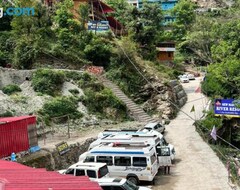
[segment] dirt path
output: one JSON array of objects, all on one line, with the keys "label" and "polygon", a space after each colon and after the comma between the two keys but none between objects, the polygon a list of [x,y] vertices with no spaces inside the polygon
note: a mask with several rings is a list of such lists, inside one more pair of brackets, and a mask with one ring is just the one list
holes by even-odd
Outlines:
[{"label": "dirt path", "polygon": [[105,129],[109,129],[126,128],[139,128],[141,125],[141,123],[134,121],[132,122],[126,122],[118,124],[112,124],[100,126],[90,126],[80,130],[81,131],[78,131],[70,129],[70,136],[71,138],[69,140],[67,132],[63,133],[56,133],[53,135],[47,135],[47,137],[44,143],[44,139],[39,139],[39,146],[42,148],[54,149],[56,144],[57,144],[63,141],[67,142],[70,146],[70,144],[81,143],[90,138],[97,138],[97,135]]},{"label": "dirt path", "polygon": [[[164,190],[227,190],[231,189],[228,183],[228,176],[227,171],[225,167],[210,147],[206,144],[195,130],[195,128],[191,119],[180,111],[176,119],[172,120],[170,124],[166,128],[167,133],[165,138],[174,145],[176,150],[176,163],[171,169],[171,175],[161,175],[157,176],[156,181],[156,185],[152,188],[155,190],[159,189]],[[194,105],[196,112],[196,118],[201,117],[204,104],[206,104],[206,99],[198,99],[204,96],[199,93],[195,93],[194,91],[198,86],[200,81],[200,77],[198,79],[187,84],[183,84],[184,89],[188,95],[188,103],[181,109],[190,115],[194,118],[195,116],[194,112],[190,113],[191,108]]]}]

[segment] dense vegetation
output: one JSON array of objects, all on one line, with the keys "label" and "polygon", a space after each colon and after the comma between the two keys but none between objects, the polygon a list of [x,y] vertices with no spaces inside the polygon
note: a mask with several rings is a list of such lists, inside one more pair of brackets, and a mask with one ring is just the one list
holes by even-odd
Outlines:
[{"label": "dense vegetation", "polygon": [[[84,95],[77,99],[82,102],[88,109],[89,112],[94,114],[101,118],[107,118],[117,120],[124,120],[129,119],[127,112],[127,109],[124,103],[119,100],[112,92],[111,90],[103,86],[103,84],[101,83],[94,77],[85,72],[81,74],[80,73],[72,72],[67,72],[66,75],[68,79],[73,80],[74,80],[77,85],[83,89],[84,93]],[[78,94],[75,89],[75,95]]]},{"label": "dense vegetation", "polygon": [[21,89],[18,85],[14,84],[10,84],[5,86],[2,88],[3,93],[8,94],[6,95],[10,95],[17,92],[21,92]]},{"label": "dense vegetation", "polygon": [[48,69],[40,69],[33,73],[32,82],[33,89],[37,92],[39,92],[44,94],[53,95],[51,96],[59,95],[64,81],[65,81],[65,76],[64,72],[60,71],[56,71]]}]

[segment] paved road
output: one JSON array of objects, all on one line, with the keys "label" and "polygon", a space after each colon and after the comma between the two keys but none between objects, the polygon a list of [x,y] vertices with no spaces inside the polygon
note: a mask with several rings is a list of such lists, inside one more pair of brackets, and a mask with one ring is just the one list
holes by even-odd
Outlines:
[{"label": "paved road", "polygon": [[[228,183],[227,171],[225,167],[210,147],[204,142],[196,131],[192,120],[180,111],[176,119],[172,120],[170,124],[166,128],[167,132],[166,139],[174,145],[176,150],[176,163],[171,169],[171,175],[160,175],[156,177],[156,185],[152,188],[155,190],[214,190],[229,190],[231,189]],[[196,114],[196,118],[201,117],[203,108],[206,101],[205,99],[198,99],[204,96],[200,93],[195,93],[194,91],[198,86],[200,81],[200,77],[198,79],[187,84],[183,84],[184,89],[188,95],[188,103],[181,109],[185,112],[189,114],[194,118],[195,116],[194,112],[190,113],[190,111],[193,105],[195,106]]]}]

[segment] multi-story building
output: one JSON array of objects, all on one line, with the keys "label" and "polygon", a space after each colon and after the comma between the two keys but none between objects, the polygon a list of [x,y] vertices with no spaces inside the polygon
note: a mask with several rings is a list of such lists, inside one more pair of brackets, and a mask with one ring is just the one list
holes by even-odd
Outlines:
[{"label": "multi-story building", "polygon": [[161,6],[162,11],[163,9],[164,15],[164,20],[163,25],[167,25],[172,22],[174,22],[175,18],[175,17],[169,15],[167,12],[168,11],[174,8],[174,7],[178,2],[178,0],[128,0],[128,3],[134,6],[135,6],[140,9],[142,8],[144,3],[146,2],[147,3],[156,3],[160,5],[158,6]]}]

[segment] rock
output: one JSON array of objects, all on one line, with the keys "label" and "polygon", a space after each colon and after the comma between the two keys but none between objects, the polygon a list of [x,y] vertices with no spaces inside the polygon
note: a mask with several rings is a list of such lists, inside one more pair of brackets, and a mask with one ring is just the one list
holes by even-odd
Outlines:
[{"label": "rock", "polygon": [[171,88],[173,88],[179,84],[180,83],[176,80],[173,80],[169,81],[169,84]]}]

